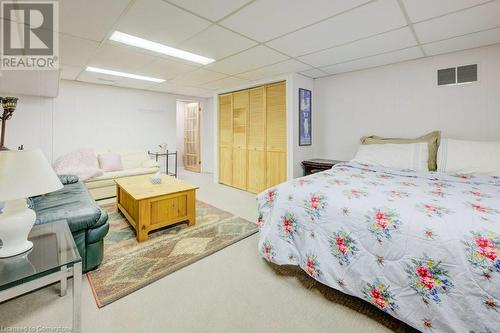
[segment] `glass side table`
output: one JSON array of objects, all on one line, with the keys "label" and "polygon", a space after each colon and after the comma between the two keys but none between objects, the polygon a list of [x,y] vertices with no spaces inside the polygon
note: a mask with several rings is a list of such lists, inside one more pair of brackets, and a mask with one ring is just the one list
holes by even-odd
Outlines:
[{"label": "glass side table", "polygon": [[67,279],[73,275],[73,332],[81,332],[81,296],[82,274],[82,261],[66,220],[34,226],[28,238],[34,245],[30,251],[13,257],[5,258],[0,258],[0,303],[56,282],[60,282],[60,296],[65,296],[67,288]]}]

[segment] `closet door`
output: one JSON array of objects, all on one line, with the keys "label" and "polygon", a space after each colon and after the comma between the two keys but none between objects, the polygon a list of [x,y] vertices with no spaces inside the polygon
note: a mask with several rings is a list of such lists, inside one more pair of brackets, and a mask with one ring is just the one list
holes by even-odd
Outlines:
[{"label": "closet door", "polygon": [[233,168],[232,162],[233,158],[233,124],[232,101],[232,94],[219,95],[219,182],[228,185],[232,185],[233,173],[232,174]]},{"label": "closet door", "polygon": [[249,103],[249,94],[248,90],[233,93],[233,157],[232,161],[233,175],[233,179],[232,186],[245,190],[247,189],[247,122]]},{"label": "closet door", "polygon": [[271,187],[287,180],[286,156],[286,84],[283,82],[266,86],[266,151],[267,187]]},{"label": "closet door", "polygon": [[247,190],[251,192],[257,193],[266,189],[266,154],[265,150],[266,132],[266,114],[265,91],[265,87],[260,87],[249,90],[249,105],[248,128],[248,167]]}]

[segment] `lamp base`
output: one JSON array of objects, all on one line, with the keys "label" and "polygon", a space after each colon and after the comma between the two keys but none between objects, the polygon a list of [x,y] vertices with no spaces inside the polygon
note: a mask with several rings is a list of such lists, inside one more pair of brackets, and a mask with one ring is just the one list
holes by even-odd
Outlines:
[{"label": "lamp base", "polygon": [[36,215],[34,211],[28,208],[25,198],[20,200],[10,201],[6,202],[4,210],[0,215],[0,239],[2,243],[0,250],[0,258],[5,258],[15,256],[28,251],[33,248],[33,243],[27,240],[29,233],[34,225],[36,219]]}]

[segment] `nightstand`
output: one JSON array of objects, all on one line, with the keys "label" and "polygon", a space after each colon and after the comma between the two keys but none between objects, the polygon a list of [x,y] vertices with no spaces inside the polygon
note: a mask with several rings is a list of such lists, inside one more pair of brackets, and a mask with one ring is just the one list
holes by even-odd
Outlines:
[{"label": "nightstand", "polygon": [[345,162],[343,161],[336,160],[322,159],[310,159],[308,160],[302,161],[302,164],[304,172],[304,176],[306,176],[315,173],[327,170],[331,168],[335,165],[341,163]]}]

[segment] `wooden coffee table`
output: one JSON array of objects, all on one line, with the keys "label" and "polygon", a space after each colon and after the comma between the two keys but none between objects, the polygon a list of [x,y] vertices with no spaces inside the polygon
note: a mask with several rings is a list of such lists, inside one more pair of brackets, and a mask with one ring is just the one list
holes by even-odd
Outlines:
[{"label": "wooden coffee table", "polygon": [[151,184],[150,179],[151,175],[136,176],[123,178],[116,180],[117,196],[117,207],[125,216],[136,232],[137,242],[147,241],[149,232],[160,228],[180,222],[187,221],[189,226],[196,224],[196,190],[198,187],[188,182],[169,176],[162,174],[162,184]]}]

